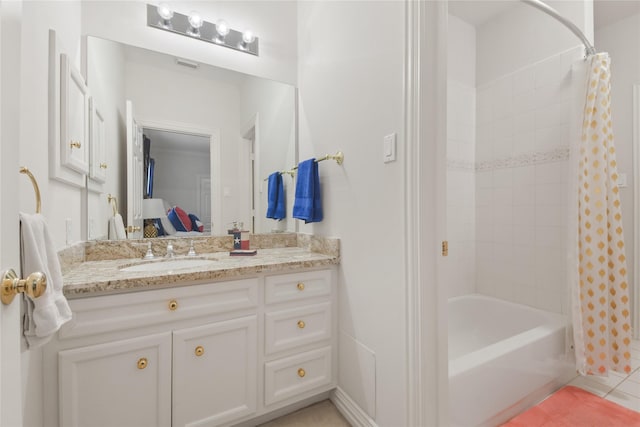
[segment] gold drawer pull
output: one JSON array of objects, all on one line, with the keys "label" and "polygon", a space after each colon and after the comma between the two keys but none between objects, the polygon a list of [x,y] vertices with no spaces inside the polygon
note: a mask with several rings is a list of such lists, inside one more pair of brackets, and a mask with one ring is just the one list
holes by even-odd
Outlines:
[{"label": "gold drawer pull", "polygon": [[81,148],[81,143],[78,141],[71,141],[70,143],[70,147],[73,148]]},{"label": "gold drawer pull", "polygon": [[301,282],[297,284],[297,289],[301,291],[302,291],[306,288],[305,287],[304,283]]},{"label": "gold drawer pull", "polygon": [[141,227],[139,226],[133,226],[129,225],[128,227],[127,225],[126,231],[129,233],[139,232],[141,231]]},{"label": "gold drawer pull", "polygon": [[102,169],[107,169],[108,165],[107,167],[107,163],[103,163],[105,162],[101,163],[100,163],[99,167]]},{"label": "gold drawer pull", "polygon": [[301,320],[297,322],[297,324],[298,328],[303,329],[304,329],[306,325],[304,321]]},{"label": "gold drawer pull", "polygon": [[137,363],[137,365],[138,369],[142,369],[141,370],[146,368],[148,364],[148,360],[145,358],[140,358]]},{"label": "gold drawer pull", "polygon": [[195,349],[195,355],[199,357],[203,355],[204,353],[204,348],[201,346],[197,346]]},{"label": "gold drawer pull", "polygon": [[306,373],[304,369],[303,368],[299,368],[297,372],[298,376],[301,378],[305,377]]},{"label": "gold drawer pull", "polygon": [[171,300],[168,305],[169,310],[174,311],[178,308],[178,304],[176,300]]}]

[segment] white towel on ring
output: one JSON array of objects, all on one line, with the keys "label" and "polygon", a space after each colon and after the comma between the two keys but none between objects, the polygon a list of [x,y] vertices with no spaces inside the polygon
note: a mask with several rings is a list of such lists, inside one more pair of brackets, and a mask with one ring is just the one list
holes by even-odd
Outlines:
[{"label": "white towel on ring", "polygon": [[26,276],[37,271],[41,272],[46,275],[47,285],[45,291],[40,297],[33,299],[25,295],[26,309],[24,321],[24,334],[30,349],[47,343],[54,333],[66,322],[73,317],[67,301],[63,294],[63,286],[62,275],[58,257],[44,217],[39,214],[30,214],[20,213],[21,229],[21,246],[22,274]]},{"label": "white towel on ring", "polygon": [[124,226],[123,219],[120,213],[116,213],[114,216],[109,219],[109,225],[108,236],[109,240],[123,240],[127,238],[126,231]]}]

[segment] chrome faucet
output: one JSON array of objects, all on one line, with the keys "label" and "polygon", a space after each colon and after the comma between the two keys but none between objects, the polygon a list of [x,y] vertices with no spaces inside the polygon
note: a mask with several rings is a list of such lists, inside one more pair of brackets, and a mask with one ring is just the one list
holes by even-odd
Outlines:
[{"label": "chrome faucet", "polygon": [[173,246],[171,243],[168,243],[167,246],[167,251],[165,257],[166,258],[171,258],[175,257]]}]

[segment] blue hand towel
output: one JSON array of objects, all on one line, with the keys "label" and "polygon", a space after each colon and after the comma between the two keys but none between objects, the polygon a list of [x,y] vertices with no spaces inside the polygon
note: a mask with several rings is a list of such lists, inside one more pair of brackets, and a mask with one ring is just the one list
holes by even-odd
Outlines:
[{"label": "blue hand towel", "polygon": [[295,196],[293,211],[293,217],[305,220],[305,223],[318,222],[322,221],[323,217],[323,213],[321,199],[321,195],[317,162],[313,158],[299,163],[298,168]]},{"label": "blue hand towel", "polygon": [[280,172],[273,172],[268,179],[268,203],[266,217],[274,219],[281,220],[286,217],[285,202],[285,195],[282,177]]}]

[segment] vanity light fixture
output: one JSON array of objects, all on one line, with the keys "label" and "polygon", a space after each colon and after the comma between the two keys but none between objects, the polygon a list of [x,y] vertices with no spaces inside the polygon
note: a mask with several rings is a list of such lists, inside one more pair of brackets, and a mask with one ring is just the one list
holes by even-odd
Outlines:
[{"label": "vanity light fixture", "polygon": [[219,44],[223,44],[226,37],[230,30],[228,23],[225,20],[221,19],[215,23],[216,36],[214,39],[215,42]]},{"label": "vanity light fixture", "polygon": [[230,28],[228,23],[224,19],[220,19],[214,23],[206,21],[198,12],[192,12],[188,15],[186,15],[173,11],[167,3],[161,3],[158,5],[147,4],[147,26],[194,38],[207,42],[257,56],[259,56],[259,40],[251,30],[246,30],[242,32]]},{"label": "vanity light fixture", "polygon": [[167,29],[172,27],[171,20],[173,17],[174,13],[167,3],[160,3],[157,7],[157,14],[160,16],[161,20],[158,24]]},{"label": "vanity light fixture", "polygon": [[200,29],[203,25],[204,21],[199,13],[195,11],[191,11],[188,17],[188,21],[191,28],[186,32],[193,37],[200,37]]}]

